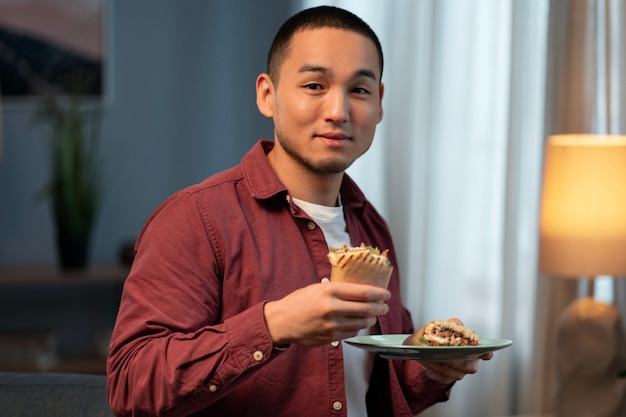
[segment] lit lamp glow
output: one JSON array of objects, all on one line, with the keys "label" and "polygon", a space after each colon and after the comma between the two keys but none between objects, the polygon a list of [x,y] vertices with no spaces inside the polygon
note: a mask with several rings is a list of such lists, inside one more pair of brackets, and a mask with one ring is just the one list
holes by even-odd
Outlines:
[{"label": "lit lamp glow", "polygon": [[581,416],[592,417],[624,415],[626,393],[623,380],[618,379],[618,373],[624,364],[624,340],[618,308],[593,299],[593,278],[602,275],[610,275],[616,278],[626,276],[626,135],[551,135],[546,147],[541,211],[539,269],[551,277],[577,279],[587,278],[592,281],[590,297],[576,300],[567,308],[557,324],[556,338],[557,348],[556,364],[559,381],[555,406],[557,415],[571,417]]}]

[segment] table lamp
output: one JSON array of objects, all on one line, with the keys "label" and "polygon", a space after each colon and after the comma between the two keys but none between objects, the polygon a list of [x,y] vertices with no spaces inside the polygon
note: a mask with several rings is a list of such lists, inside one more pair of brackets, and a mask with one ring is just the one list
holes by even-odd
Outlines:
[{"label": "table lamp", "polygon": [[626,135],[567,134],[550,136],[546,145],[541,206],[539,269],[550,277],[569,279],[589,279],[591,283],[589,296],[575,300],[566,308],[556,324],[556,366],[558,382],[555,401],[556,415],[560,417],[605,417],[626,415],[626,381],[618,376],[624,366],[626,349],[619,311],[614,305],[601,302],[593,297],[593,281],[597,276],[611,275],[614,279],[626,276]]}]

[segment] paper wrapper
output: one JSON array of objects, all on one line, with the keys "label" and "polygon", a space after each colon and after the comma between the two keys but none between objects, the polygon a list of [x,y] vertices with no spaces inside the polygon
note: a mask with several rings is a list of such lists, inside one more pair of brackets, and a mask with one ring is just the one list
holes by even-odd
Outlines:
[{"label": "paper wrapper", "polygon": [[386,256],[387,250],[378,256],[363,245],[359,248],[344,248],[332,251],[328,254],[328,258],[332,266],[330,280],[334,282],[345,282],[370,285],[387,289],[393,269]]}]

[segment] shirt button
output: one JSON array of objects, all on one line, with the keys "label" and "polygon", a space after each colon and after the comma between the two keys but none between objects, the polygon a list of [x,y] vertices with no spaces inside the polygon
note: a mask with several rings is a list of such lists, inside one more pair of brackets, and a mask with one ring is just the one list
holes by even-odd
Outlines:
[{"label": "shirt button", "polygon": [[334,410],[339,411],[343,408],[343,404],[340,401],[336,401],[332,403],[334,404],[332,405]]},{"label": "shirt button", "polygon": [[339,345],[339,341],[332,341],[331,344],[331,346],[336,347]]},{"label": "shirt button", "polygon": [[330,282],[330,279],[327,277],[325,277],[321,279],[322,284],[323,283],[327,283]]},{"label": "shirt button", "polygon": [[217,390],[217,386],[213,384],[210,384],[208,388],[210,392],[216,392]]},{"label": "shirt button", "polygon": [[316,224],[313,222],[311,221],[307,223],[307,228],[310,230],[314,230],[316,228]]},{"label": "shirt button", "polygon": [[254,352],[253,357],[257,362],[261,361],[262,360],[264,355],[263,354],[262,352],[257,350],[257,351]]}]

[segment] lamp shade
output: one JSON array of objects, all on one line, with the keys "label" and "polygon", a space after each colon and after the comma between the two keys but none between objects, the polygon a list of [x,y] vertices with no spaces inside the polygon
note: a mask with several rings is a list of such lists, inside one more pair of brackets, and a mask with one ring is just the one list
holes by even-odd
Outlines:
[{"label": "lamp shade", "polygon": [[550,135],[546,146],[540,220],[540,242],[539,265],[540,270],[550,275],[567,278],[593,277],[599,275],[626,276],[626,135],[603,135],[581,134],[577,135]]}]

